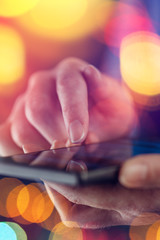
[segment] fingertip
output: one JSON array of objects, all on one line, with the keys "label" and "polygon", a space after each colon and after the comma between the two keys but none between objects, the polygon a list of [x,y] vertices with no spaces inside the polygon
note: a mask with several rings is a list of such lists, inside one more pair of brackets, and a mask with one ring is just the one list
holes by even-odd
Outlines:
[{"label": "fingertip", "polygon": [[92,65],[89,65],[85,66],[85,67],[82,72],[86,78],[92,79],[93,82],[98,84],[101,79],[101,74],[97,68]]},{"label": "fingertip", "polygon": [[98,79],[102,78],[101,77],[101,74],[98,69],[94,66],[90,64],[86,65],[88,66],[85,66],[84,70],[83,68],[83,73],[87,75],[88,76],[92,76],[93,75]]},{"label": "fingertip", "polygon": [[148,178],[147,180],[148,173],[148,169],[147,165],[140,163],[127,163],[123,165],[120,171],[119,177],[119,181],[122,185],[126,187],[133,188],[143,187],[147,184]]}]

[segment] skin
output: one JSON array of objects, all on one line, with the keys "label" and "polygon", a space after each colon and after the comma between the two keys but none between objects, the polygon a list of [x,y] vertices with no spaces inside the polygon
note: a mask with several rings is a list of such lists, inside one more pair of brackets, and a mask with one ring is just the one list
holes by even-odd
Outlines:
[{"label": "skin", "polygon": [[[0,126],[0,155],[5,156],[24,152],[28,152],[50,148],[56,148],[76,144],[98,142],[109,140],[127,135],[131,132],[133,125],[138,121],[134,110],[132,98],[122,84],[102,74],[94,67],[83,61],[73,58],[68,58],[59,63],[56,67],[48,71],[39,72],[31,76],[26,92],[18,98],[9,117],[5,123]],[[45,182],[46,188],[52,201],[53,201],[63,221],[76,221],[81,227],[90,228],[98,228],[112,225],[131,224],[134,218],[144,212],[149,212],[149,217],[143,217],[134,225],[145,224],[150,224],[159,218],[159,215],[153,212],[158,212],[160,208],[159,197],[158,182],[155,177],[160,173],[159,159],[159,155],[143,155],[128,160],[122,167],[120,172],[119,179],[122,185],[118,184],[113,186],[109,185],[87,187],[83,188],[72,188],[52,183]],[[147,167],[147,175],[139,173],[137,168],[133,168],[137,163]],[[42,160],[29,164],[45,164]],[[131,165],[133,170],[128,175],[128,170]],[[134,188],[143,187],[143,189],[127,189],[126,187]],[[150,159],[155,162],[155,165],[150,163]],[[16,161],[27,161],[25,158]],[[151,187],[152,183],[152,189],[144,187]],[[72,171],[74,167],[72,163]],[[138,175],[141,180],[138,180]]]},{"label": "skin", "polygon": [[157,189],[148,189],[144,190],[140,189],[128,189],[119,184],[115,185],[108,185],[84,187],[80,188],[74,187],[70,187],[58,184],[52,183],[46,183],[46,188],[52,201],[53,201],[63,221],[72,221],[77,222],[80,227],[85,228],[90,228],[92,229],[118,225],[131,225],[135,226],[152,224],[156,221],[160,219],[158,212],[160,208],[159,198],[160,196],[160,191]]}]

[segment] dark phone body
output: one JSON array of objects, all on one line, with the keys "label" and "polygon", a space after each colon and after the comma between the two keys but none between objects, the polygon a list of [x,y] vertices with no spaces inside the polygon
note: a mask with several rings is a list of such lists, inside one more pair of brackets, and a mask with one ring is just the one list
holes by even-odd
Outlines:
[{"label": "dark phone body", "polygon": [[[133,156],[140,154],[156,153],[160,153],[160,142],[155,142],[138,140],[118,139],[120,140],[84,145],[67,148],[63,148],[54,150],[47,150],[39,152],[24,154],[6,157],[0,157],[0,173],[1,175],[25,179],[30,180],[35,180],[44,179],[42,180],[73,186],[83,186],[93,184],[116,183],[118,180],[118,175],[121,164],[127,159]],[[78,161],[83,161],[87,166],[87,171],[73,172],[66,171],[66,166],[69,160]],[[39,161],[41,165],[33,165],[18,163],[14,160],[21,162],[22,161],[28,162]]]}]

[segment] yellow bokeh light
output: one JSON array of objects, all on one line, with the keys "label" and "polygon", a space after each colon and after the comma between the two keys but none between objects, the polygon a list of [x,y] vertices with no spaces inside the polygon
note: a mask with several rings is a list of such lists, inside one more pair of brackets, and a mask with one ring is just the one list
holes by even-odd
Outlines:
[{"label": "yellow bokeh light", "polygon": [[158,220],[159,218],[159,214],[155,213],[148,212],[144,212],[134,218],[130,226],[129,233],[130,240],[159,240],[160,238],[156,238],[158,229],[160,229],[160,221]]},{"label": "yellow bokeh light", "polygon": [[[0,215],[6,217],[10,217],[10,214],[8,212],[8,207],[7,200],[10,193],[11,192],[16,188],[17,188],[17,187],[22,185],[22,182],[19,180],[15,178],[4,178],[0,180],[0,187],[1,191],[0,198]],[[11,205],[10,208],[14,208],[14,202],[12,203],[10,202]],[[12,213],[16,214],[16,210],[15,209],[15,213],[12,209]]]},{"label": "yellow bokeh light", "polygon": [[14,188],[8,195],[6,203],[6,206],[9,216],[12,218],[16,217],[20,215],[19,211],[17,207],[17,199],[19,192],[23,189],[25,185],[24,184],[20,184],[20,185]]},{"label": "yellow bokeh light", "polygon": [[33,203],[33,204],[35,207],[33,209],[33,214],[35,217],[37,223],[40,223],[44,221],[49,218],[53,211],[54,207],[54,206],[49,197],[46,191],[43,192],[36,197]]},{"label": "yellow bokeh light", "polygon": [[156,240],[159,240],[160,238],[160,224],[157,231]]},{"label": "yellow bokeh light", "polygon": [[26,0],[28,1],[24,0],[1,0],[0,3],[0,16],[7,17],[14,17],[25,13],[31,9],[36,5],[39,0]]},{"label": "yellow bokeh light", "polygon": [[[70,26],[79,20],[85,14],[87,7],[87,0],[76,0],[78,1],[72,0],[58,0],[47,1],[41,0],[37,8],[34,9],[31,13],[33,20],[36,24],[43,28],[48,28],[48,30],[58,30],[63,29]],[[48,9],[45,12],[44,9]],[[51,23],[52,19],[53,21],[52,25]]]},{"label": "yellow bokeh light", "polygon": [[146,239],[144,240],[159,240],[160,238],[160,233],[159,235],[160,231],[160,221],[156,221],[153,225],[150,226],[148,230],[146,235]]},{"label": "yellow bokeh light", "polygon": [[[36,222],[37,220],[37,215],[36,213],[36,217],[33,213],[35,205],[34,207],[33,204],[33,199],[34,199],[40,194],[40,190],[35,186],[32,184],[30,184],[26,186],[19,192],[19,194],[17,198],[17,206],[20,213],[23,218],[30,222]],[[42,210],[43,212],[43,209]]]},{"label": "yellow bokeh light", "polygon": [[[76,222],[67,221],[65,222],[61,222],[57,224],[56,225],[53,229],[50,235],[49,240],[60,240],[58,239],[65,240],[83,240],[83,235],[82,231],[79,226]],[[71,226],[69,227],[65,226],[67,225]]]},{"label": "yellow bokeh light", "polygon": [[[18,18],[17,21],[22,27],[27,29],[33,33],[49,38],[53,38],[63,40],[69,40],[85,36],[93,31],[98,27],[106,21],[107,15],[110,15],[114,5],[115,5],[113,1],[109,0],[108,1],[100,0],[67,0],[40,0],[36,6],[28,13]],[[100,7],[103,2],[103,11]],[[104,9],[106,10],[104,14]]]},{"label": "yellow bokeh light", "polygon": [[152,96],[156,95],[160,93],[160,78],[159,80],[160,72],[160,41],[157,35],[149,32],[136,32],[129,35],[123,40],[121,48],[120,56],[121,72],[123,79],[130,89],[139,94],[142,94],[148,96]]},{"label": "yellow bokeh light", "polygon": [[28,185],[23,187],[19,192],[17,198],[17,207],[22,217],[26,220],[33,223],[39,223],[44,221],[52,214],[54,207],[54,206],[45,190],[41,190],[45,187],[43,185],[39,184],[32,183]]},{"label": "yellow bokeh light", "polygon": [[17,32],[11,28],[3,25],[0,25],[0,85],[8,85],[16,82],[22,78],[24,74],[25,70],[25,54],[23,42]]},{"label": "yellow bokeh light", "polygon": [[44,221],[39,223],[39,225],[45,229],[49,230],[47,231],[52,231],[53,227],[61,221],[60,218],[59,214],[55,208],[54,211],[52,211],[51,215],[45,220]]}]

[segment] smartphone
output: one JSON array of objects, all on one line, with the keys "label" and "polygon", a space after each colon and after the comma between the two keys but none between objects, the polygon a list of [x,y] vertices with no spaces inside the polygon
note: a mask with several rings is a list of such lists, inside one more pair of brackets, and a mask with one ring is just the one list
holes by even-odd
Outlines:
[{"label": "smartphone", "polygon": [[[74,146],[67,148],[52,149],[48,150],[30,153],[26,154],[22,154],[6,157],[0,157],[0,174],[3,176],[7,176],[36,181],[41,179],[47,181],[74,186],[83,186],[90,185],[94,184],[117,183],[118,179],[119,170],[123,162],[129,158],[136,155],[141,154],[156,153],[160,153],[160,142],[146,141],[142,140],[118,139],[118,140],[89,144],[84,144],[80,146]],[[78,163],[84,163],[86,167],[83,170],[79,171],[73,169],[69,171],[67,167],[70,161]]]}]

